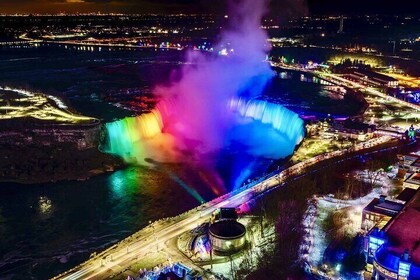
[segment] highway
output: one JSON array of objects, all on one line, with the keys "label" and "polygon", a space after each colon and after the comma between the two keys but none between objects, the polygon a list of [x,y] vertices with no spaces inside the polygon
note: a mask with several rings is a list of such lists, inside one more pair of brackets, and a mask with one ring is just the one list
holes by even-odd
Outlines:
[{"label": "highway", "polygon": [[136,233],[124,240],[101,253],[93,257],[84,263],[64,273],[53,278],[54,279],[102,279],[106,278],[128,266],[134,261],[157,249],[160,245],[209,220],[213,212],[222,207],[237,207],[253,198],[257,195],[282,184],[288,179],[305,173],[306,168],[322,161],[345,155],[353,152],[371,148],[384,143],[389,142],[392,138],[388,136],[382,136],[354,146],[350,149],[332,152],[316,156],[305,161],[296,164],[278,173],[272,174],[262,180],[247,185],[233,192],[226,194],[176,217],[167,220],[155,222],[150,226]]}]

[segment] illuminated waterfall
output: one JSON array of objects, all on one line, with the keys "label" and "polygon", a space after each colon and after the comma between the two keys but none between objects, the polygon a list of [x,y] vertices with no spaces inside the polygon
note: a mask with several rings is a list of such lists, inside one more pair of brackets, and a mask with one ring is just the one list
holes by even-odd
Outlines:
[{"label": "illuminated waterfall", "polygon": [[300,143],[304,137],[304,131],[303,120],[295,113],[280,105],[261,100],[247,100],[239,98],[235,98],[230,100],[228,107],[231,111],[236,112],[242,117],[259,121],[263,124],[269,125],[279,133],[285,135],[292,145],[294,146]]},{"label": "illuminated waterfall", "polygon": [[163,125],[161,116],[158,110],[152,110],[152,112],[140,115],[136,117],[130,117],[117,121],[106,124],[106,138],[105,145],[101,146],[104,152],[120,156],[127,162],[136,162],[144,153],[144,141],[151,139],[161,133]]},{"label": "illuminated waterfall", "polygon": [[[295,146],[301,142],[304,136],[303,122],[298,115],[291,111],[280,105],[261,100],[249,100],[238,98],[234,98],[229,101],[226,116],[231,112],[239,114],[240,118],[233,121],[230,125],[230,133],[227,137],[233,139],[247,146],[252,147],[251,153],[270,158],[281,158],[293,153]],[[107,138],[105,145],[102,148],[105,152],[121,156],[125,161],[133,163],[142,163],[146,154],[152,154],[157,155],[162,152],[164,148],[171,149],[173,148],[171,144],[163,135],[164,123],[170,123],[172,120],[164,120],[159,110],[163,110],[166,119],[170,118],[165,111],[164,107],[161,106],[149,113],[134,117],[127,118],[114,122],[106,124]],[[152,149],[156,149],[156,151],[149,151]],[[147,141],[148,145],[144,146]]]},{"label": "illuminated waterfall", "polygon": [[[264,87],[274,75],[269,63],[264,62],[272,47],[267,43],[268,35],[260,26],[266,9],[267,1],[238,0],[231,7],[232,21],[220,35],[220,41],[215,43],[215,49],[223,49],[229,41],[229,56],[215,56],[197,52],[188,52],[185,63],[177,71],[170,83],[155,87],[154,94],[160,100],[153,112],[133,118],[128,118],[106,125],[107,141],[103,146],[103,151],[121,156],[129,163],[144,163],[146,157],[156,162],[180,161],[188,164],[203,165],[209,170],[216,170],[219,153],[223,151],[233,151],[232,159],[226,169],[238,170],[233,175],[232,185],[238,186],[251,174],[259,159],[277,159],[284,158],[292,154],[297,144],[301,142],[304,136],[303,122],[296,114],[281,106],[267,102],[253,99],[263,94]],[[174,181],[178,182],[182,187],[186,187],[180,179],[171,175]],[[213,185],[214,180],[203,179]],[[199,199],[194,192],[189,193]],[[238,97],[246,97],[247,101]]]}]

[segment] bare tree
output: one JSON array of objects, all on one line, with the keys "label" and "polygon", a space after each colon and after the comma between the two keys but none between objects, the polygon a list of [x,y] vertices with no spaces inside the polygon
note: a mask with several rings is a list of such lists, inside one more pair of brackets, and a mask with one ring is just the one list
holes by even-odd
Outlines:
[{"label": "bare tree", "polygon": [[380,174],[379,170],[382,169],[383,165],[383,163],[379,160],[375,159],[371,159],[366,162],[367,174],[368,181],[371,186],[374,187],[376,183],[379,178]]}]

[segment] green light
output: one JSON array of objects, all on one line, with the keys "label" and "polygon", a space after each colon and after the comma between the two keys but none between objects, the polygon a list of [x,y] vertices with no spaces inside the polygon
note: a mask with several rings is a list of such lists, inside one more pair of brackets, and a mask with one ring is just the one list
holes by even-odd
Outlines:
[{"label": "green light", "polygon": [[120,199],[126,197],[131,197],[137,194],[138,187],[141,185],[140,176],[140,170],[137,168],[126,168],[128,169],[120,170],[115,172],[109,177],[108,182],[109,187],[113,194],[114,198]]}]

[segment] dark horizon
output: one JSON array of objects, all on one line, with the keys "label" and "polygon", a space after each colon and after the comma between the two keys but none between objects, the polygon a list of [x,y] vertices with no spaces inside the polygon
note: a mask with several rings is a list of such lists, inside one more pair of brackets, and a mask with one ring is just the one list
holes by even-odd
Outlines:
[{"label": "dark horizon", "polygon": [[[179,0],[175,1],[171,0],[106,0],[102,1],[98,0],[0,0],[0,14],[28,14],[91,13],[153,14],[189,13],[226,13],[227,0]],[[331,0],[272,0],[269,9],[271,15],[276,15],[282,17],[297,17],[307,15],[335,15],[378,14],[401,15],[418,15],[420,12],[416,4],[408,0],[402,0],[397,3],[393,1],[389,1],[369,0],[370,1],[357,0],[349,2],[339,2]]]}]

